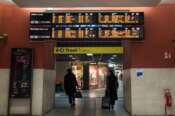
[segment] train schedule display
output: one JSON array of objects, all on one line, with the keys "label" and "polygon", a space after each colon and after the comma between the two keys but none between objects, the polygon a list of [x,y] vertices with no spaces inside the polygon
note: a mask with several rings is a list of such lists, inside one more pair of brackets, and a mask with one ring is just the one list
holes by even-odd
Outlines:
[{"label": "train schedule display", "polygon": [[66,12],[64,13],[31,13],[30,18],[30,27],[29,31],[30,35],[30,40],[38,41],[45,40],[66,41],[110,41],[126,39],[129,40],[143,40],[144,38],[144,13],[142,12],[88,12],[86,13],[82,12],[74,13],[76,12],[70,13]]}]

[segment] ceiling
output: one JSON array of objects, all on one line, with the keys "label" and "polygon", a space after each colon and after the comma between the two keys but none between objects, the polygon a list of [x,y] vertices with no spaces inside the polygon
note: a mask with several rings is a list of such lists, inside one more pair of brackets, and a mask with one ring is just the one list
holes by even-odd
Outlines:
[{"label": "ceiling", "polygon": [[56,57],[56,61],[81,61],[96,62],[103,62],[107,63],[111,62],[119,64],[122,64],[123,60],[121,59],[123,59],[121,54],[94,54],[91,56],[89,56],[85,54],[80,54],[72,55],[68,54],[70,55],[57,55]]},{"label": "ceiling", "polygon": [[0,3],[13,3],[12,0],[0,0]]},{"label": "ceiling", "polygon": [[132,7],[136,6],[140,7],[155,6],[159,4],[175,3],[175,0],[66,0],[68,1],[64,0],[0,0],[0,3],[14,3],[14,2],[21,7],[90,7],[109,7]]},{"label": "ceiling", "polygon": [[15,2],[18,6],[23,7],[90,7],[88,6],[95,7],[142,7],[155,6],[159,4],[175,3],[175,0],[0,0],[0,3],[10,3],[10,4]]},{"label": "ceiling", "polygon": [[175,3],[175,0],[161,0],[160,4],[164,4],[171,3]]},{"label": "ceiling", "polygon": [[21,7],[90,7],[88,6],[93,7],[142,7],[151,6],[155,6],[159,4],[161,0],[12,0]]}]

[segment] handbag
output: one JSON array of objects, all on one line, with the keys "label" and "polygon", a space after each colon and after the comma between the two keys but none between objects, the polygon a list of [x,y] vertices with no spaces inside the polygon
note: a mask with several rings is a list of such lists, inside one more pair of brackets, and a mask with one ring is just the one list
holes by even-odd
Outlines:
[{"label": "handbag", "polygon": [[75,93],[75,98],[82,98],[82,94],[80,90],[78,89]]}]

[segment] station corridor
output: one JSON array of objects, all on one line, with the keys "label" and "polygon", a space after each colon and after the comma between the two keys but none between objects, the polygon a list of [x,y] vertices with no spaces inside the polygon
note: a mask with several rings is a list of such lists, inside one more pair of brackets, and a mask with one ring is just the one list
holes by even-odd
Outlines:
[{"label": "station corridor", "polygon": [[[104,92],[103,88],[98,90],[93,90],[89,92],[87,91],[83,92],[83,98],[81,99],[76,99],[76,106],[75,108],[71,108],[68,103],[67,97],[63,94],[59,95],[58,94],[56,95],[55,104],[55,109],[50,112],[47,113],[46,116],[58,116],[58,113],[61,116],[129,116],[129,115],[125,110],[123,106],[123,99],[124,98],[120,97],[122,95],[119,95],[119,99],[120,100],[116,101],[116,106],[115,104],[114,110],[108,111],[110,110],[102,109],[101,108],[101,97],[103,96]],[[121,94],[123,93],[119,92],[119,94]]]},{"label": "station corridor", "polygon": [[[131,116],[175,116],[175,0],[0,0],[0,94],[0,116]],[[76,104],[73,109],[69,103],[68,98],[65,94],[64,90],[74,92],[72,85],[75,85],[71,78],[67,79],[67,69],[71,70],[76,78],[77,84],[83,95],[82,99],[76,99]],[[109,95],[112,99],[116,99],[116,87],[119,87],[118,94],[118,99],[115,104],[114,110],[102,109],[102,98],[105,93],[105,88],[110,90]],[[115,84],[114,74],[118,79],[118,85]],[[113,71],[114,75],[109,76],[109,71]],[[66,85],[70,86],[67,90]],[[106,104],[108,100],[104,100]]]}]

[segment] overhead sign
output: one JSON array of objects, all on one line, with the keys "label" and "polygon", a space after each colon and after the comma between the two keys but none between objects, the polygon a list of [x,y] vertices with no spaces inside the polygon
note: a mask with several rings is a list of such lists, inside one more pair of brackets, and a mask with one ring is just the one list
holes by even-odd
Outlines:
[{"label": "overhead sign", "polygon": [[64,54],[86,54],[90,53],[97,54],[123,54],[123,47],[55,47],[54,49],[54,53],[55,55]]},{"label": "overhead sign", "polygon": [[123,39],[130,40],[143,40],[144,38],[144,13],[142,12],[130,12],[116,11],[114,12],[64,12],[58,13],[60,12],[52,12],[48,13],[40,12],[34,13],[34,12],[30,14],[30,21],[29,36],[30,40],[37,41],[49,40],[56,41],[67,41],[65,42],[72,41],[79,41],[83,42],[88,41],[112,41],[125,40]]}]

